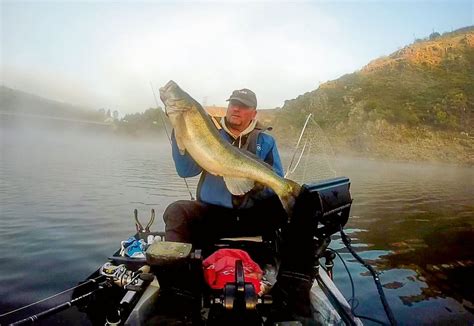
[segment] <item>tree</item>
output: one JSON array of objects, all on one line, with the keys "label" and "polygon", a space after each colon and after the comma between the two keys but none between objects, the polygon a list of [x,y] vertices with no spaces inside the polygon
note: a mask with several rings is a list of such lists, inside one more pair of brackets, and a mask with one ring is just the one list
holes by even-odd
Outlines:
[{"label": "tree", "polygon": [[441,36],[440,33],[436,32],[434,32],[430,34],[429,37],[430,40],[434,40],[440,37]]}]

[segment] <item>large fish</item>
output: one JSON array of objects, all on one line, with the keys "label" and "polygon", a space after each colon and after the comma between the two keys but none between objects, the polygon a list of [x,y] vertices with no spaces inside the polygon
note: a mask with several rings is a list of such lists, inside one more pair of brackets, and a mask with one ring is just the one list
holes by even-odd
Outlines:
[{"label": "large fish", "polygon": [[279,197],[287,213],[291,216],[292,209],[296,198],[300,193],[301,187],[297,183],[279,176],[265,163],[249,155],[222,139],[203,107],[173,81],[169,81],[164,87],[160,88],[160,97],[165,105],[166,112],[174,129],[177,145],[181,154],[188,152],[198,165],[213,175],[222,176],[229,191],[235,195],[242,195],[251,189],[257,183],[271,188]]}]

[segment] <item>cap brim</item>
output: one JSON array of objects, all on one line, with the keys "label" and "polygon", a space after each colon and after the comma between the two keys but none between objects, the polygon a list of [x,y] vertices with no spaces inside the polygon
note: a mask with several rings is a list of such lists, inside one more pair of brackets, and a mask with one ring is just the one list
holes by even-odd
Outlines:
[{"label": "cap brim", "polygon": [[230,98],[225,101],[229,101],[233,100],[238,101],[249,107],[256,107],[255,103],[253,103],[247,100],[248,99],[243,99],[239,97],[233,96],[230,97]]}]

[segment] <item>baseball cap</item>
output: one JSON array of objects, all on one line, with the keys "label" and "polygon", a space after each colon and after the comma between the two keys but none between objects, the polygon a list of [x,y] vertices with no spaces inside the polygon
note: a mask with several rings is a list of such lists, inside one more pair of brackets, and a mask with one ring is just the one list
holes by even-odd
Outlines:
[{"label": "baseball cap", "polygon": [[254,92],[248,89],[244,88],[239,90],[234,90],[232,94],[227,101],[235,100],[240,102],[246,105],[247,106],[256,108],[257,106],[257,100],[256,96]]}]

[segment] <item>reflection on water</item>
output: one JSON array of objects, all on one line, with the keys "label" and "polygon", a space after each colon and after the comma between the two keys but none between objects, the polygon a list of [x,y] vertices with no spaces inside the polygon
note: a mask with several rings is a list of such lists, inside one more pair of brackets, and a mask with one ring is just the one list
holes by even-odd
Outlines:
[{"label": "reflection on water", "polygon": [[[473,200],[474,172],[472,168],[443,165],[421,165],[405,163],[386,163],[357,160],[343,160],[338,169],[344,174],[351,177],[354,202],[350,221],[348,227],[355,244],[363,244],[358,249],[362,255],[383,272],[381,278],[388,296],[397,316],[402,316],[402,321],[407,318],[405,323],[414,324],[422,323],[473,320],[474,306],[474,283],[471,278],[474,271],[474,255],[472,251],[474,247],[474,211]],[[367,284],[372,291],[366,300],[362,299],[358,312],[369,314],[373,312],[367,303],[376,296],[375,288]],[[363,278],[371,279],[362,269],[359,274]]]},{"label": "reflection on water", "polygon": [[[163,230],[160,216],[168,204],[178,199],[189,199],[183,180],[176,176],[166,141],[144,141],[120,139],[88,132],[86,136],[78,131],[39,130],[28,127],[3,127],[1,131],[0,197],[0,313],[45,297],[77,284],[105,261],[118,245],[134,231],[132,212],[136,207],[144,219],[153,207],[158,214],[153,230]],[[474,286],[469,276],[473,275],[474,173],[472,168],[443,165],[420,165],[405,163],[385,163],[363,160],[339,159],[335,167],[338,174],[350,177],[354,203],[347,229],[358,252],[382,272],[381,278],[389,301],[399,321],[404,324],[453,322],[473,323]],[[371,277],[343,248],[336,235],[331,247],[339,250],[347,262],[355,281],[358,303],[357,313],[385,320]],[[341,263],[336,263],[335,280],[347,298],[351,294],[349,281]],[[197,186],[195,178],[188,180],[193,190]]]}]

